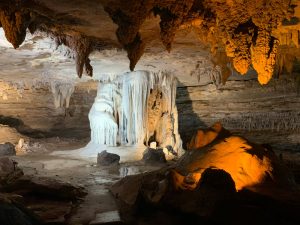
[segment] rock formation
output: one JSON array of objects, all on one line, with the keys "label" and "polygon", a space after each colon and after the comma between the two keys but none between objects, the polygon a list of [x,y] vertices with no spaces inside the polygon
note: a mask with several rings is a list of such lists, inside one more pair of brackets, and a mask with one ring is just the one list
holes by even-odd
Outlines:
[{"label": "rock formation", "polygon": [[112,146],[119,144],[124,145],[147,145],[152,141],[158,142],[161,147],[171,146],[177,152],[181,151],[181,140],[178,131],[178,120],[177,109],[175,103],[177,82],[175,77],[165,73],[150,73],[146,71],[136,71],[138,72],[127,73],[105,82],[100,82],[98,88],[97,96],[89,114],[91,130],[91,142],[96,144]]},{"label": "rock formation", "polygon": [[215,168],[222,169],[229,173],[234,181],[236,189],[240,190],[246,187],[258,185],[265,182],[271,181],[279,184],[292,185],[288,173],[284,173],[284,169],[280,168],[280,163],[274,153],[267,149],[260,146],[249,143],[248,141],[240,137],[234,136],[230,136],[203,149],[197,150],[191,152],[181,159],[180,164],[177,171],[174,171],[174,182],[177,188],[184,189],[190,189],[192,190],[196,188],[204,170],[207,168]]},{"label": "rock formation", "polygon": [[[136,64],[142,56],[146,48],[155,46],[149,46],[151,41],[151,31],[144,31],[150,17],[153,21],[153,15],[160,18],[160,39],[166,49],[170,52],[177,33],[183,30],[195,31],[204,46],[209,45],[212,53],[216,59],[218,54],[223,51],[229,59],[236,71],[242,74],[246,74],[252,64],[258,75],[258,81],[262,84],[268,83],[273,74],[278,53],[281,45],[299,45],[297,22],[291,25],[285,21],[297,21],[298,12],[297,8],[297,1],[283,0],[276,0],[272,1],[264,0],[259,2],[234,0],[172,1],[165,2],[153,0],[141,1],[131,0],[125,3],[119,0],[115,1],[103,1],[90,5],[102,7],[106,10],[101,12],[101,21],[97,23],[105,29],[110,22],[105,12],[109,14],[112,21],[118,26],[116,32],[118,43],[113,40],[108,40],[105,34],[93,32],[82,20],[93,20],[93,15],[78,16],[64,15],[55,15],[55,10],[61,11],[60,5],[55,6],[46,1],[25,1],[16,0],[12,1],[1,1],[1,23],[7,38],[16,49],[24,40],[27,27],[31,32],[42,31],[55,38],[58,45],[63,44],[71,48],[75,54],[77,76],[81,77],[84,67],[87,75],[92,76],[93,72],[89,57],[90,53],[95,50],[102,50],[121,45],[127,52],[130,63],[130,69],[134,70]],[[224,61],[215,60],[222,67],[222,71],[227,74]],[[292,33],[291,38],[284,39],[285,33]],[[224,76],[226,81],[228,74]],[[78,3],[86,6],[83,2]]]},{"label": "rock formation", "polygon": [[[151,218],[147,219],[156,223],[166,217],[170,224],[201,224],[205,221],[213,221],[219,224],[230,221],[234,224],[238,224],[246,217],[255,215],[260,219],[258,223],[265,223],[265,218],[259,213],[260,203],[272,201],[274,207],[283,209],[287,204],[280,205],[281,200],[277,195],[279,190],[290,190],[292,194],[289,199],[299,198],[293,177],[290,173],[271,150],[259,145],[250,143],[242,137],[230,136],[226,138],[220,137],[198,150],[187,151],[175,164],[155,171],[123,178],[112,186],[111,190],[118,203],[122,218],[127,222],[138,221],[140,215],[142,219],[145,212],[140,208],[147,208],[147,213],[151,212]],[[294,216],[288,217],[278,214],[278,218],[294,221],[293,225],[298,219]],[[249,205],[249,199],[256,212],[247,210],[244,204]],[[270,183],[274,189],[274,192],[269,189],[268,195],[262,191],[265,187],[269,187]],[[276,223],[273,212],[271,217],[266,217]],[[163,216],[157,221],[156,212]],[[238,217],[239,212],[243,214],[242,218]],[[262,206],[269,208],[272,204]],[[252,222],[245,221],[246,225]]]},{"label": "rock formation", "polygon": [[216,139],[219,139],[230,136],[231,133],[222,127],[222,124],[218,122],[219,123],[215,123],[212,127],[207,129],[208,130],[201,130],[200,128],[187,144],[187,148],[188,150],[192,150],[199,149],[211,143]]},{"label": "rock formation", "polygon": [[4,29],[7,40],[12,44],[14,48],[18,48],[22,43],[25,39],[26,34],[26,30],[28,27],[31,21],[31,16],[29,11],[23,8],[22,7],[21,1],[16,1],[14,2],[8,2],[8,5],[1,10],[0,13],[0,24],[3,28]]},{"label": "rock formation", "polygon": [[74,186],[70,184],[53,178],[24,175],[23,170],[19,168],[16,162],[8,158],[2,157],[1,156],[0,161],[0,223],[10,225],[18,223],[23,224],[35,225],[47,223],[55,223],[66,224],[67,217],[72,211],[72,210],[86,193],[82,187]]}]

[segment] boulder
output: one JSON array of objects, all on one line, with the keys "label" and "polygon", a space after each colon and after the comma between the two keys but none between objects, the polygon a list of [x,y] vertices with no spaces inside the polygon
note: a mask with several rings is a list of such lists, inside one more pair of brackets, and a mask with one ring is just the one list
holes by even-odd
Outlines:
[{"label": "boulder", "polygon": [[7,142],[3,144],[0,144],[0,156],[15,156],[16,154],[15,147],[12,143],[8,142]]},{"label": "boulder", "polygon": [[[295,183],[293,177],[278,158],[273,151],[260,145],[249,142],[247,139],[239,136],[231,136],[217,141],[199,150],[187,152],[179,161],[176,170],[177,172],[185,177],[189,174],[195,178],[197,183],[201,177],[201,175],[206,168],[216,168],[221,169],[230,174],[235,183],[237,190],[253,186],[262,185],[269,183],[287,186],[293,186]],[[193,189],[193,187],[186,183],[184,178],[180,178],[180,174],[178,180],[180,180],[177,185],[182,189]]]},{"label": "boulder", "polygon": [[110,189],[111,193],[115,196],[117,200],[121,201],[124,204],[129,207],[133,207],[137,202],[138,196],[142,186],[143,177],[142,173],[137,175],[126,176],[119,181],[112,185]]},{"label": "boulder", "polygon": [[19,178],[19,177],[23,176],[23,171],[19,168],[18,167],[16,162],[12,160],[7,157],[0,157],[0,187],[6,183],[14,180]]},{"label": "boulder", "polygon": [[14,161],[7,157],[0,157],[0,183],[8,179],[12,179],[17,178],[23,175],[23,171],[18,167],[18,163]]},{"label": "boulder", "polygon": [[27,176],[25,175],[16,180],[9,183],[5,187],[6,191],[21,195],[35,195],[48,196],[54,199],[73,201],[77,200],[85,196],[87,194],[82,187],[73,185],[72,184],[55,179],[47,177]]},{"label": "boulder", "polygon": [[164,153],[163,149],[157,149],[147,148],[143,154],[143,158],[142,158],[145,163],[150,163],[148,164],[157,163],[165,163],[166,161],[165,153]]},{"label": "boulder", "polygon": [[101,153],[98,153],[97,162],[98,165],[103,166],[118,165],[120,160],[120,156],[116,154],[110,153],[106,151],[102,151]]},{"label": "boulder", "polygon": [[1,192],[0,197],[0,224],[3,225],[40,225],[42,224],[33,214],[29,209],[24,207],[20,202],[16,202],[15,197],[8,194],[2,194]]},{"label": "boulder", "polygon": [[[203,217],[207,217],[211,216],[215,209],[221,204],[228,201],[233,200],[236,193],[235,184],[231,176],[224,170],[208,168],[203,173],[199,181],[193,190],[183,189],[185,190],[170,190],[166,192],[161,204],[166,205],[173,207],[182,212],[190,214],[194,214]],[[192,179],[186,179],[186,182],[192,182]]]},{"label": "boulder", "polygon": [[15,168],[15,162],[10,159],[6,157],[2,157],[4,158],[0,158],[0,177],[2,177],[14,172]]},{"label": "boulder", "polygon": [[[252,143],[244,138],[237,136],[228,136],[228,131],[222,135],[211,132],[201,148],[194,148],[187,152],[176,162],[158,170],[131,176],[127,176],[116,183],[110,189],[117,201],[122,219],[130,224],[144,224],[136,221],[143,221],[143,216],[153,224],[239,224],[243,223],[249,225],[254,223],[259,224],[277,224],[298,224],[297,210],[299,210],[299,192],[292,176],[269,146]],[[143,160],[152,162],[153,157],[155,162],[159,161],[159,150],[149,148],[145,151]],[[167,223],[162,222],[161,218],[166,218],[173,222]],[[255,220],[249,220],[255,215]],[[275,223],[278,221],[285,221],[282,223]]]},{"label": "boulder", "polygon": [[[85,192],[83,188],[63,181],[47,177],[29,176],[25,175],[15,180],[9,180],[4,186],[2,190],[15,195],[21,197],[22,203],[24,204],[24,208],[29,209],[45,224],[66,224],[66,220],[67,216],[71,213],[74,208],[82,199],[87,193]],[[6,225],[17,225],[18,220],[17,215],[10,218],[16,218],[12,220]],[[1,220],[5,221],[6,219],[5,215],[0,213],[0,222]],[[20,225],[27,225],[27,223],[20,223]],[[0,212],[1,210],[1,200],[0,202]],[[5,205],[5,209],[10,210]],[[13,209],[9,206],[11,210],[15,210]],[[1,225],[4,223],[0,223]]]}]

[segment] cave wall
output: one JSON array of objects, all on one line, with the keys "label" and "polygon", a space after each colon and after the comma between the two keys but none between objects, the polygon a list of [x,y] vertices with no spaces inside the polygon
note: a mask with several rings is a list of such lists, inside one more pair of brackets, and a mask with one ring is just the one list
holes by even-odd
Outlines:
[{"label": "cave wall", "polygon": [[[261,86],[256,78],[230,79],[226,84],[218,89],[212,82],[197,84],[193,86],[178,86],[177,91],[177,104],[179,116],[179,130],[182,138],[185,143],[197,129],[210,126],[220,120],[224,126],[235,133],[243,135],[253,141],[261,143],[268,143],[282,149],[300,150],[300,98],[295,83],[294,77],[283,76],[278,79],[274,79],[267,85]],[[95,81],[82,82],[75,85],[74,92],[71,97],[69,109],[55,108],[53,95],[50,89],[46,84],[37,88],[24,88],[21,93],[13,85],[0,81],[0,117],[0,123],[10,122],[14,125],[8,118],[18,119],[25,124],[19,126],[19,130],[35,137],[46,135],[68,137],[89,137],[90,133],[87,115],[96,95],[97,85]]]},{"label": "cave wall", "polygon": [[18,131],[33,137],[55,136],[74,137],[89,137],[90,133],[87,115],[96,95],[97,83],[93,81],[79,83],[75,85],[73,93],[70,100],[70,104],[69,108],[62,107],[56,108],[54,102],[54,96],[51,90],[50,84],[46,83],[35,86],[18,88],[14,85],[0,80],[0,124],[6,124],[17,128]]},{"label": "cave wall", "polygon": [[196,129],[196,127],[204,128],[211,125],[216,122],[219,121],[228,129],[239,135],[243,135],[251,140],[256,142],[273,144],[280,148],[294,150],[300,150],[300,99],[294,79],[286,76],[279,79],[273,79],[267,86],[261,86],[257,81],[252,79],[246,80],[233,80],[227,81],[226,85],[218,90],[213,84],[197,86],[179,87],[177,91],[177,104],[179,116],[179,128],[183,141],[186,142]]}]

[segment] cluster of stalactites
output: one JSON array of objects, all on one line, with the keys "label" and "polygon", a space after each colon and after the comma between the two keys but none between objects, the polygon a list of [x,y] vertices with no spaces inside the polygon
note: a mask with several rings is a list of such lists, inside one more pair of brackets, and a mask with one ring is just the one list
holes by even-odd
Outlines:
[{"label": "cluster of stalactites", "polygon": [[232,58],[234,68],[241,74],[246,74],[251,64],[258,74],[258,81],[262,84],[267,84],[273,75],[279,43],[277,39],[272,36],[272,30],[276,29],[283,19],[287,17],[290,1],[286,0],[262,1],[227,1],[222,5],[213,5],[218,1],[210,1],[206,1],[216,15],[218,22],[217,26],[219,35],[224,37],[223,42],[227,56]]},{"label": "cluster of stalactites", "polygon": [[60,34],[56,34],[52,33],[52,36],[58,46],[63,44],[64,45],[68,47],[73,51],[75,58],[76,66],[76,70],[78,77],[82,77],[83,72],[84,68],[86,73],[89,76],[93,76],[93,68],[90,63],[89,55],[93,50],[93,45],[92,41],[88,38],[80,34],[75,34],[71,36],[69,35],[65,35],[62,33]]},{"label": "cluster of stalactites", "polygon": [[64,83],[56,82],[52,82],[50,86],[51,91],[53,95],[54,103],[55,108],[62,108],[64,107],[69,109],[70,99],[74,91],[74,85],[70,83]]},{"label": "cluster of stalactites", "polygon": [[288,17],[291,11],[290,0],[275,0],[271,1],[267,0],[258,1],[246,0],[212,0],[198,1],[194,0],[190,1],[181,0],[161,1],[156,0],[140,1],[131,0],[129,5],[119,0],[107,5],[105,9],[110,15],[113,20],[119,27],[117,31],[117,36],[120,42],[128,52],[128,56],[130,60],[130,69],[133,70],[135,65],[143,53],[146,43],[144,43],[139,32],[141,26],[147,17],[152,13],[160,16],[161,39],[167,50],[170,51],[177,30],[193,27],[201,37],[201,40],[209,43],[214,54],[219,47],[224,48],[227,56],[231,58],[233,66],[239,73],[244,74],[248,71],[251,64],[258,74],[258,79],[261,84],[266,84],[271,78],[273,73],[276,55],[279,42],[272,36],[272,32],[284,19]]},{"label": "cluster of stalactites", "polygon": [[[245,74],[252,65],[258,74],[258,79],[261,84],[266,84],[272,77],[279,41],[272,35],[282,21],[290,16],[293,6],[291,0],[263,0],[259,1],[247,0],[171,0],[167,1],[155,0],[147,0],[143,1],[131,0],[126,1],[120,0],[114,0],[103,3],[106,11],[118,26],[117,37],[120,43],[127,52],[130,63],[130,69],[134,70],[136,64],[143,54],[146,44],[139,31],[147,18],[152,14],[160,16],[160,33],[162,42],[168,51],[170,51],[177,31],[189,27],[193,27],[199,35],[201,40],[205,40],[211,47],[213,54],[219,49],[225,49],[226,55],[230,58],[235,69],[241,74]],[[88,57],[95,45],[91,38],[75,32],[65,31],[54,20],[38,14],[36,9],[33,13],[28,5],[38,4],[35,2],[25,3],[29,1],[13,0],[0,8],[0,25],[4,28],[7,39],[17,48],[24,40],[27,28],[33,31],[41,27],[40,22],[47,32],[54,34],[58,44],[64,44],[68,46],[74,51],[78,76],[81,77],[84,69],[88,75],[92,76],[92,68]]]},{"label": "cluster of stalactites", "polygon": [[41,22],[40,24],[38,23],[39,19],[43,22],[43,19],[38,18],[38,15],[30,11],[28,8],[24,7],[25,2],[16,0],[12,1],[4,7],[4,6],[0,8],[0,26],[4,29],[7,40],[12,44],[14,48],[18,48],[24,41],[26,36],[27,28],[32,34],[37,30],[44,31],[50,36],[54,39],[57,45],[61,45],[63,44],[70,48],[74,52],[76,65],[76,71],[79,77],[81,77],[85,68],[87,76],[93,76],[93,69],[90,63],[89,55],[94,49],[93,43],[93,39],[85,36],[76,32],[71,35],[65,34],[63,30],[57,31],[57,26],[53,32],[52,27],[56,25],[47,25]]}]

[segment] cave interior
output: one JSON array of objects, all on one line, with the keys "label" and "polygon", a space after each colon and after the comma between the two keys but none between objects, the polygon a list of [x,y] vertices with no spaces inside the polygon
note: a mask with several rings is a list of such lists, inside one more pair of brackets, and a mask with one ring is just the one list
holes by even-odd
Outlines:
[{"label": "cave interior", "polygon": [[72,0],[0,0],[0,225],[101,225],[105,224],[162,225],[192,224],[211,225],[248,225],[252,224],[299,225],[300,197],[300,0]]}]

